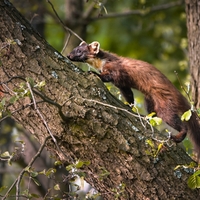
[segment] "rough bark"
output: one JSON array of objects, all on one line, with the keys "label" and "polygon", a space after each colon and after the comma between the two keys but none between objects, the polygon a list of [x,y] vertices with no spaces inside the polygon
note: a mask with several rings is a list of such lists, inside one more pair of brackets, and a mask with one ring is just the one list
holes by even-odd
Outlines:
[{"label": "rough bark", "polygon": [[[4,93],[4,97],[8,98],[13,95],[12,91],[16,88],[23,82],[26,84],[26,78],[31,78],[38,82],[45,80],[46,84],[41,93],[34,89],[34,96],[37,103],[37,107],[44,117],[51,131],[56,138],[58,144],[63,153],[56,147],[53,141],[48,141],[46,147],[50,151],[59,159],[68,164],[80,160],[92,162],[89,166],[84,166],[81,170],[86,173],[85,179],[95,188],[100,192],[105,199],[114,199],[120,193],[119,199],[187,199],[198,199],[199,195],[198,190],[190,190],[187,185],[187,179],[190,175],[183,171],[180,172],[181,176],[177,177],[174,173],[174,167],[180,164],[189,164],[191,160],[180,147],[166,148],[159,154],[157,162],[145,153],[148,148],[145,144],[145,138],[149,137],[150,129],[144,129],[139,120],[126,112],[103,105],[107,104],[127,109],[129,108],[124,105],[110,94],[101,81],[93,75],[89,75],[81,71],[74,65],[60,55],[51,47],[40,36],[35,33],[28,23],[12,6],[8,1],[0,0],[0,41],[2,46],[1,53],[0,81],[2,85]],[[12,112],[12,116],[36,137],[41,143],[49,134],[37,112],[34,108],[33,101],[22,98],[13,104],[6,104],[7,108]],[[8,45],[9,41],[15,40],[17,44],[12,44]],[[123,184],[126,186],[123,190]]]},{"label": "rough bark", "polygon": [[192,99],[196,108],[200,108],[200,59],[200,53],[199,55],[200,49],[200,2],[197,0],[187,0],[185,1],[186,5],[187,25],[188,30],[188,34],[189,54],[190,69],[191,79],[191,85]]}]

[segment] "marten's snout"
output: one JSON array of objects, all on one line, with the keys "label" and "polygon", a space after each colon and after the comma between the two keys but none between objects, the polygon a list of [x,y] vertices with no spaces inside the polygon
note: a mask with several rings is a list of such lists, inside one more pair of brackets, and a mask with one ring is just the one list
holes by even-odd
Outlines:
[{"label": "marten's snout", "polygon": [[79,52],[73,51],[67,55],[67,58],[72,61],[79,62],[84,62],[85,60],[85,55]]},{"label": "marten's snout", "polygon": [[72,55],[71,53],[67,55],[67,58],[72,61],[77,61],[75,60],[74,59],[73,53]]}]

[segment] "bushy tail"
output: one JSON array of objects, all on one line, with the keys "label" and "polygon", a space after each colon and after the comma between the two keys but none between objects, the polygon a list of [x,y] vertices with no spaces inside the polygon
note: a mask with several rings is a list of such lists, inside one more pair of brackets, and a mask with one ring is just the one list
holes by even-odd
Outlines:
[{"label": "bushy tail", "polygon": [[200,120],[196,112],[193,112],[191,117],[189,121],[188,120],[190,132],[190,137],[193,143],[195,152],[197,153],[197,158],[199,162],[200,160]]}]

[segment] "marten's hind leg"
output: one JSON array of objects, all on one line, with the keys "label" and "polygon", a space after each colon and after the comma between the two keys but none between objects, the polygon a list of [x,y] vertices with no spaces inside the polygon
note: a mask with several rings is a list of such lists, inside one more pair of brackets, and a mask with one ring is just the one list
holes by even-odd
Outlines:
[{"label": "marten's hind leg", "polygon": [[183,141],[187,134],[188,129],[186,125],[183,121],[181,121],[180,117],[176,113],[173,108],[172,105],[170,109],[167,105],[162,106],[162,107],[158,105],[155,105],[154,101],[150,98],[149,97],[145,97],[145,101],[148,113],[155,112],[157,113],[155,114],[159,117],[166,123],[173,128],[179,132],[179,133],[175,135],[171,135],[171,139],[175,142],[178,143]]},{"label": "marten's hind leg", "polygon": [[134,105],[134,96],[132,91],[130,87],[122,87],[120,88],[119,88],[121,93],[129,104],[132,105]]},{"label": "marten's hind leg", "polygon": [[172,134],[171,137],[172,140],[177,143],[182,142],[185,138],[187,134],[188,129],[185,123],[181,121],[180,117],[176,114],[167,115],[167,113],[163,114],[165,115],[159,116],[159,114],[157,114],[159,118],[160,117],[161,117],[163,121],[167,123],[170,126],[176,130],[180,132],[179,133],[175,135]]}]

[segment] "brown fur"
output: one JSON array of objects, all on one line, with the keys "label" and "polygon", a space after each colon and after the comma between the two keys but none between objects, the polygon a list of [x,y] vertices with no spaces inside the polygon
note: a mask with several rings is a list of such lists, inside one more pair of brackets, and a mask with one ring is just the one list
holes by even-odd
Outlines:
[{"label": "brown fur", "polygon": [[137,89],[143,93],[145,97],[145,101],[148,113],[155,112],[158,117],[159,117],[168,124],[179,132],[177,135],[172,135],[171,138],[176,142],[181,142],[185,137],[189,128],[190,132],[190,135],[194,143],[199,158],[200,156],[200,126],[198,122],[198,117],[196,113],[193,113],[192,116],[188,122],[181,122],[180,116],[186,111],[190,110],[190,105],[186,99],[161,72],[152,65],[144,61],[121,57],[114,54],[103,51],[99,49],[99,42],[94,42],[89,45],[85,43],[77,47],[69,54],[68,58],[74,61],[85,62],[93,65],[97,70],[98,68],[101,73],[97,75],[105,82],[111,82],[118,87],[125,98],[130,104],[134,104],[134,100],[133,93],[131,88]]}]

